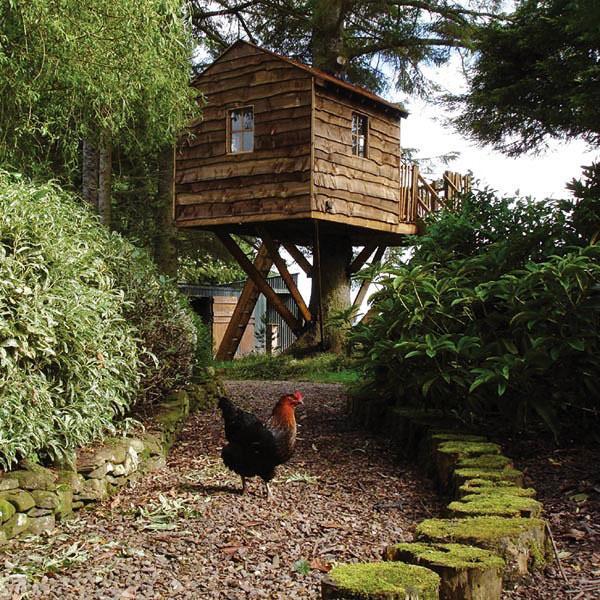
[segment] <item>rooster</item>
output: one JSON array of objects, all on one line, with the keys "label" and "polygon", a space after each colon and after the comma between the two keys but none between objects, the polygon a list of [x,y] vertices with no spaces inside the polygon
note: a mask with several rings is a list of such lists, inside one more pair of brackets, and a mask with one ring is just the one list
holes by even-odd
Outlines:
[{"label": "rooster", "polygon": [[224,463],[228,468],[242,477],[242,495],[246,490],[246,478],[258,476],[264,481],[268,499],[273,497],[268,483],[275,475],[276,466],[287,462],[293,455],[296,439],[296,431],[295,408],[302,403],[303,397],[298,390],[292,394],[283,395],[276,404],[268,421],[264,423],[251,413],[236,407],[227,397],[221,397],[218,404],[222,414],[225,426],[225,435],[228,442],[222,450],[221,455]]}]

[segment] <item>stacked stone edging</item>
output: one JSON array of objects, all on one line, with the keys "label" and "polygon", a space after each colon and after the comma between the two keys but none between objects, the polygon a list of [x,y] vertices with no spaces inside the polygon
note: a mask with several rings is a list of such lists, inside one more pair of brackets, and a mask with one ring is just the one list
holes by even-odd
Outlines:
[{"label": "stacked stone edging", "polygon": [[38,534],[55,529],[56,521],[66,517],[76,510],[105,499],[137,477],[165,466],[167,453],[177,438],[189,414],[197,410],[202,410],[214,405],[221,391],[220,384],[214,377],[214,371],[208,369],[196,382],[171,394],[157,406],[145,432],[135,437],[111,437],[104,440],[100,446],[81,449],[75,453],[70,462],[47,468],[26,460],[21,461],[19,470],[0,473],[0,545],[11,539],[23,534]]},{"label": "stacked stone edging", "polygon": [[[446,519],[428,519],[417,525],[416,542],[388,546],[383,559],[400,564],[418,565],[438,574],[440,578],[439,598],[443,600],[500,600],[503,585],[527,575],[544,564],[550,553],[546,522],[541,519],[542,505],[534,499],[535,490],[523,487],[523,475],[503,453],[499,445],[490,442],[483,436],[463,430],[460,424],[438,411],[395,408],[384,401],[356,397],[350,398],[349,413],[356,422],[387,433],[402,453],[417,460],[435,480],[441,492],[450,497]],[[354,591],[367,599],[381,596],[361,591],[359,584]]]}]

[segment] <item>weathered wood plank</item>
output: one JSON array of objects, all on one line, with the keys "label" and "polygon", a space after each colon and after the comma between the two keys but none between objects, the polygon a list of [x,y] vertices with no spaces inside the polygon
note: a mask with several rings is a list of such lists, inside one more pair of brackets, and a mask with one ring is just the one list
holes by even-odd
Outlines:
[{"label": "weathered wood plank", "polygon": [[354,173],[354,178],[352,172],[335,174],[331,174],[319,172],[314,172],[314,182],[316,187],[321,188],[320,191],[324,194],[323,188],[335,191],[344,191],[366,195],[378,200],[388,200],[396,205],[399,200],[398,188],[391,187],[387,180],[376,182],[362,179],[361,173]]},{"label": "weathered wood plank", "polygon": [[266,279],[250,261],[228,233],[217,232],[217,236],[236,260],[240,266],[253,281],[260,291],[267,299],[288,325],[294,333],[299,333],[301,328],[301,323],[291,312],[284,303],[269,285]]},{"label": "weathered wood plank", "polygon": [[207,219],[229,217],[236,223],[246,220],[255,220],[264,221],[270,216],[270,220],[275,219],[298,218],[302,215],[310,215],[310,199],[307,193],[296,197],[280,198],[268,198],[260,199],[252,198],[231,202],[193,203],[188,205],[178,204],[178,218],[191,218],[198,219],[203,217]]},{"label": "weathered wood plank", "polygon": [[268,232],[264,227],[260,227],[258,230],[264,244],[267,248],[269,255],[273,261],[292,296],[297,305],[300,312],[305,321],[310,322],[313,320],[312,316],[293,279],[289,271],[285,262],[279,253],[278,248]]},{"label": "weathered wood plank", "polygon": [[[359,309],[363,302],[368,292],[368,288],[372,282],[372,278],[364,278],[356,296],[353,303],[353,308]],[[383,256],[387,246],[381,245],[377,249],[373,258],[371,265],[379,264]]]},{"label": "weathered wood plank", "polygon": [[[256,186],[245,186],[239,189],[230,189],[226,188],[219,190],[200,190],[194,193],[189,193],[177,191],[177,203],[181,205],[201,203],[205,204],[211,203],[232,204],[231,210],[234,212],[233,206],[243,200],[267,200],[272,198],[277,199],[284,200],[288,198],[305,195],[308,199],[309,191],[309,182],[281,182],[276,186],[276,190],[274,186],[265,187],[260,185]],[[266,209],[269,204],[267,201],[260,204]],[[292,206],[289,210],[293,210]]]},{"label": "weathered wood plank", "polygon": [[267,157],[259,159],[248,159],[240,162],[230,161],[224,164],[214,164],[204,167],[196,167],[192,169],[178,170],[176,177],[176,183],[187,183],[204,180],[227,179],[234,177],[261,175],[271,173],[275,175],[299,171],[306,171],[310,169],[310,156],[301,156],[290,158],[278,158]]},{"label": "weathered wood plank", "polygon": [[349,270],[350,273],[354,273],[358,272],[373,253],[377,247],[377,243],[371,243],[364,246],[364,247],[354,259],[350,265]]},{"label": "weathered wood plank", "polygon": [[[373,206],[372,199],[368,197],[361,196],[357,194],[350,194],[342,192],[336,192],[336,196],[321,194],[318,189],[315,198],[317,211],[322,213],[336,216],[338,221],[343,221],[342,217],[362,217],[373,220],[393,224],[398,222],[398,217],[397,213],[388,212]],[[348,194],[344,197],[340,197],[344,194]]]},{"label": "weathered wood plank", "polygon": [[[185,152],[180,151],[177,156],[177,163],[178,171],[183,171],[200,166],[206,166],[218,164],[224,164],[224,162],[230,160],[228,155],[224,153],[219,156],[208,156],[202,154],[194,148]],[[310,155],[310,146],[306,143],[304,144],[288,146],[280,155],[289,158],[293,158],[305,155]],[[273,149],[261,149],[253,152],[240,155],[240,162],[272,157],[273,155]]]},{"label": "weathered wood plank", "polygon": [[282,245],[299,266],[302,268],[308,277],[312,277],[312,271],[313,269],[311,264],[302,252],[298,249],[296,245],[288,242],[283,242]]},{"label": "weathered wood plank", "polygon": [[[258,288],[252,279],[248,279],[243,288],[220,345],[216,354],[216,360],[232,360],[236,352],[245,330],[251,317],[260,293]],[[272,264],[272,260],[269,255],[267,248],[263,245],[259,250],[254,262],[254,266],[259,273],[266,277],[271,269]]]}]

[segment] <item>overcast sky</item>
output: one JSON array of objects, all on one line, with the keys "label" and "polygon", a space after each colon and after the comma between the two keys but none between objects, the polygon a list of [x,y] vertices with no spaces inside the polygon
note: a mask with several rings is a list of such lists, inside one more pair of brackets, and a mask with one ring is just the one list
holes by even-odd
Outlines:
[{"label": "overcast sky", "polygon": [[[530,196],[540,199],[551,197],[555,198],[569,196],[564,186],[567,182],[581,174],[581,166],[600,160],[600,151],[591,152],[584,142],[578,141],[569,143],[552,142],[548,151],[538,155],[528,155],[517,158],[509,158],[486,147],[478,147],[452,128],[443,125],[449,114],[425,99],[412,98],[393,92],[387,95],[394,101],[403,101],[410,114],[402,123],[401,143],[404,148],[417,148],[418,156],[429,157],[457,151],[461,156],[445,168],[465,173],[470,170],[482,185],[488,185],[503,194],[513,195],[517,191],[524,196]],[[441,68],[432,68],[427,71],[428,76],[446,91],[456,93],[463,91],[466,86],[457,57]]]}]

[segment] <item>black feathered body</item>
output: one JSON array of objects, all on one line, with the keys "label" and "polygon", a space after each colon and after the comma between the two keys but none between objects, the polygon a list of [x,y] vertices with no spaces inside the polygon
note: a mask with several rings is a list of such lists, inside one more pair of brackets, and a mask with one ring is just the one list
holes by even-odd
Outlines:
[{"label": "black feathered body", "polygon": [[223,416],[225,427],[225,435],[228,443],[222,450],[221,454],[224,464],[230,469],[243,477],[260,476],[266,483],[275,477],[275,467],[290,459],[294,450],[296,434],[296,427],[295,420],[289,422],[280,419],[274,414],[266,424],[259,420],[255,415],[236,406],[228,399],[223,397],[218,402]]}]

